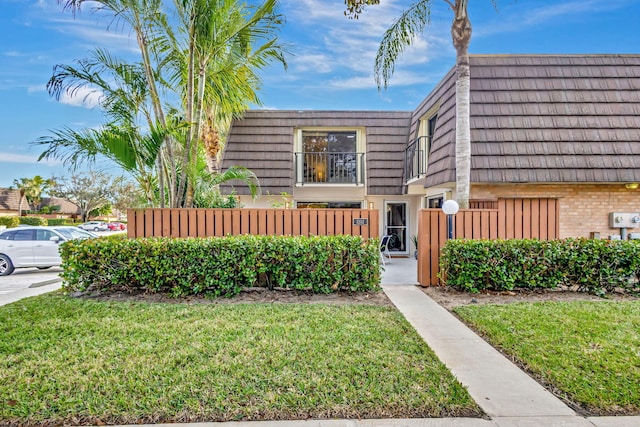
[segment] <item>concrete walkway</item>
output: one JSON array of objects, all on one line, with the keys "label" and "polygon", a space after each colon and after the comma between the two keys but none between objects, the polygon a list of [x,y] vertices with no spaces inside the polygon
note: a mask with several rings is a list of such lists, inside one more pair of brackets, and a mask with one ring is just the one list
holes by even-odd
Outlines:
[{"label": "concrete walkway", "polygon": [[[291,427],[297,426],[312,427],[483,427],[627,427],[640,426],[640,417],[581,417],[518,368],[469,329],[454,316],[436,303],[416,286],[416,264],[414,258],[394,258],[387,265],[381,281],[384,291],[441,360],[468,390],[470,394],[491,419],[456,418],[436,419],[379,419],[357,420],[312,420],[171,424],[145,425],[149,427]],[[57,289],[61,283],[54,283],[0,295],[0,305],[26,297]]]}]

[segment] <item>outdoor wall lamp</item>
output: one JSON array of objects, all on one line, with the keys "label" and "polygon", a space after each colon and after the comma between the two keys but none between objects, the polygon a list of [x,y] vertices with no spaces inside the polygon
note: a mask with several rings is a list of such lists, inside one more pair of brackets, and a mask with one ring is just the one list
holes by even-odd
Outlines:
[{"label": "outdoor wall lamp", "polygon": [[374,208],[374,202],[371,202],[371,200],[368,204],[368,206],[369,210],[373,210]]},{"label": "outdoor wall lamp", "polygon": [[448,200],[443,203],[441,208],[443,212],[447,217],[447,233],[448,239],[454,239],[453,226],[453,216],[458,212],[459,208],[458,203],[454,200]]}]

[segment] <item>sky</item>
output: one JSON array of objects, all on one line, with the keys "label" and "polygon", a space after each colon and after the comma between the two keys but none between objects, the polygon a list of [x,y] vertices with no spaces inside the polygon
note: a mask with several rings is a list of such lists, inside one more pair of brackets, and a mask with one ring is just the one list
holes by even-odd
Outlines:
[{"label": "sky", "polygon": [[[374,58],[384,31],[413,2],[408,0],[381,0],[381,5],[369,7],[358,20],[349,20],[343,14],[343,0],[280,0],[279,10],[287,20],[279,37],[289,50],[287,71],[280,65],[270,66],[262,72],[263,85],[259,93],[262,103],[252,108],[303,110],[413,110],[456,62],[450,36],[451,12],[444,0],[433,0],[431,23],[399,59],[387,90],[379,91],[373,77]],[[67,127],[78,129],[98,127],[104,122],[96,96],[87,93],[64,97],[58,101],[48,95],[45,87],[56,64],[68,64],[88,56],[89,51],[97,47],[106,48],[114,55],[137,60],[137,45],[128,31],[93,13],[87,8],[75,17],[54,0],[0,0],[0,187],[9,187],[15,179],[40,175],[46,178],[70,175],[68,166],[54,161],[36,161],[44,147],[32,144],[42,137],[51,136],[53,131]],[[640,0],[497,0],[497,11],[490,0],[470,0],[469,11],[473,32],[469,54],[551,54],[609,53],[640,54]],[[118,176],[120,170],[102,161],[96,168]]]}]

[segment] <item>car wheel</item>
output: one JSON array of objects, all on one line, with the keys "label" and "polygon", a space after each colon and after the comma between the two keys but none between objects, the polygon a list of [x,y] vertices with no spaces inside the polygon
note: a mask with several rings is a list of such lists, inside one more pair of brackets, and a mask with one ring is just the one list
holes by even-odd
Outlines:
[{"label": "car wheel", "polygon": [[0,276],[4,276],[9,275],[14,272],[14,267],[9,257],[3,254],[0,254]]},{"label": "car wheel", "polygon": [[43,267],[36,267],[40,270],[45,270],[50,268],[53,266],[47,266]]},{"label": "car wheel", "polygon": [[93,231],[96,232],[100,231],[99,230],[99,228],[98,227],[94,227]]}]

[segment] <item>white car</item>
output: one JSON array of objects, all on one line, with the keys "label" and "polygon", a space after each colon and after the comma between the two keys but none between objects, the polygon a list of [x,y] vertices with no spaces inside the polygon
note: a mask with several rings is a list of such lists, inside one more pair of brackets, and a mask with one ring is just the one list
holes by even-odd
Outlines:
[{"label": "white car", "polygon": [[9,275],[17,268],[36,267],[40,269],[44,269],[60,265],[61,261],[58,245],[65,240],[94,238],[98,236],[93,233],[69,226],[52,227],[36,226],[26,226],[7,229],[0,233],[0,276]]},{"label": "white car", "polygon": [[108,227],[107,223],[99,221],[90,221],[82,224],[78,225],[78,227],[84,230],[95,231],[93,232],[102,231],[107,231]]}]

